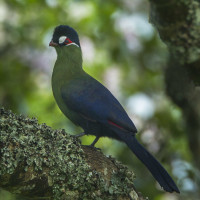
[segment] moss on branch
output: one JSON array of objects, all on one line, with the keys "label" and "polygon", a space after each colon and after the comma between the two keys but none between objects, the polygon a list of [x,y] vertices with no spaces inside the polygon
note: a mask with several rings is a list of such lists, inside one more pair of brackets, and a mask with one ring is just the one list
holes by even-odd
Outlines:
[{"label": "moss on branch", "polygon": [[46,197],[46,199],[93,199],[97,200],[106,199],[135,199],[143,199],[140,195],[140,198],[134,189],[133,181],[134,179],[134,173],[130,171],[124,166],[110,157],[106,157],[100,152],[95,149],[81,145],[79,140],[68,134],[63,130],[54,130],[44,124],[38,124],[37,120],[33,118],[32,119],[19,115],[14,114],[10,111],[0,109],[0,187],[1,187],[15,194],[19,194],[28,197]]}]

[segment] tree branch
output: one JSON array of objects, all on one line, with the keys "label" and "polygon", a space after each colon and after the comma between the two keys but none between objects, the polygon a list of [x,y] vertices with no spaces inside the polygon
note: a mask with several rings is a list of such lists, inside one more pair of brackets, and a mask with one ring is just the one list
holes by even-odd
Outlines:
[{"label": "tree branch", "polygon": [[165,72],[166,89],[167,93],[175,103],[181,108],[186,122],[189,145],[195,162],[200,170],[200,158],[199,154],[200,150],[200,93],[199,89],[200,83],[200,28],[200,2],[195,0],[176,0],[178,1],[171,0],[167,1],[161,0],[150,0],[151,9],[150,16],[150,20],[156,27],[162,39],[168,47],[169,51],[169,59],[167,68]]},{"label": "tree branch", "polygon": [[93,148],[81,145],[79,140],[68,134],[63,130],[54,130],[44,124],[38,124],[37,120],[27,118],[21,115],[17,116],[10,111],[6,111],[0,108],[0,187],[16,194],[39,199],[41,196],[45,199],[102,199],[132,199],[145,199],[135,191],[133,183],[134,178],[134,174],[121,164],[110,157],[106,157],[99,151]]}]

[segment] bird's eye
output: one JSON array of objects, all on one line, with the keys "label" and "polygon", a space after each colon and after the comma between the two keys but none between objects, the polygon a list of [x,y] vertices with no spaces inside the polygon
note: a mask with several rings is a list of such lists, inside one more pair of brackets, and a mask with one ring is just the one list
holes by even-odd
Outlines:
[{"label": "bird's eye", "polygon": [[65,41],[67,37],[65,36],[61,36],[59,39],[59,44],[61,44]]}]

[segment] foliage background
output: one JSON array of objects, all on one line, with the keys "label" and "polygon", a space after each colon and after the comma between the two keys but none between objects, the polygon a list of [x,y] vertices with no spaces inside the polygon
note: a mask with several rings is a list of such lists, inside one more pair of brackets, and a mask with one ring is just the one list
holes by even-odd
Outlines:
[{"label": "foliage background", "polygon": [[[187,140],[184,123],[180,109],[174,105],[165,93],[164,72],[167,56],[167,49],[160,39],[156,31],[148,21],[149,5],[147,0],[131,0],[105,1],[95,0],[91,1],[55,0],[36,1],[32,0],[8,0],[0,2],[0,105],[19,113],[38,118],[40,123],[45,123],[56,129],[65,129],[70,133],[75,134],[81,131],[65,118],[58,108],[52,95],[51,86],[51,75],[56,57],[55,49],[48,47],[54,27],[60,24],[67,24],[76,29],[79,34],[83,53],[84,69],[90,74],[109,88],[122,104],[139,130],[138,138],[158,159],[172,175],[176,181],[181,191],[181,195],[164,193],[159,187],[146,169],[132,154],[125,145],[116,141],[104,138],[98,142],[97,147],[103,149],[104,153],[112,155],[135,171],[137,178],[135,182],[136,188],[151,199],[162,200],[197,199],[200,192],[198,184],[200,175],[199,170],[194,166]],[[87,136],[82,139],[83,144],[90,144],[95,137]],[[0,199],[5,199],[1,192]]]}]

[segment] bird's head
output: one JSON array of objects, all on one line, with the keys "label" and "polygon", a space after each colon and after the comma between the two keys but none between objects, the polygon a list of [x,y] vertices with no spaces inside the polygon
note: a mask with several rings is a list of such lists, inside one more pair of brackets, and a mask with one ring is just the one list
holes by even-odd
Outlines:
[{"label": "bird's head", "polygon": [[49,46],[55,47],[55,48],[59,47],[61,48],[63,47],[72,45],[77,47],[80,48],[80,44],[78,35],[76,31],[72,28],[66,25],[60,25],[55,28],[51,42],[50,41]]}]

